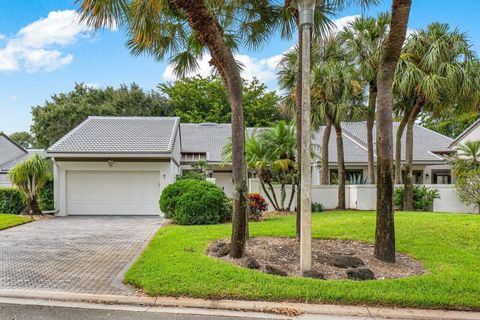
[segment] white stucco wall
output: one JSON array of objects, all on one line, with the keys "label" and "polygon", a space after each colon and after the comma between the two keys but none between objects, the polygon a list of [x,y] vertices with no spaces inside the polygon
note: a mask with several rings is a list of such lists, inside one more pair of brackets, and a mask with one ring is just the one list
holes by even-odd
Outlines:
[{"label": "white stucco wall", "polygon": [[6,173],[0,173],[0,188],[3,187],[12,187],[11,183],[8,177],[8,174]]},{"label": "white stucco wall", "polygon": [[176,165],[172,165],[172,161],[164,162],[115,162],[112,167],[108,166],[107,161],[97,162],[98,161],[92,162],[87,161],[83,162],[71,161],[55,161],[54,164],[55,186],[55,202],[57,211],[57,215],[62,216],[68,215],[66,182],[67,172],[72,171],[149,171],[158,172],[160,187],[160,197],[161,192],[166,186],[174,181],[175,177],[175,168],[179,169]]}]

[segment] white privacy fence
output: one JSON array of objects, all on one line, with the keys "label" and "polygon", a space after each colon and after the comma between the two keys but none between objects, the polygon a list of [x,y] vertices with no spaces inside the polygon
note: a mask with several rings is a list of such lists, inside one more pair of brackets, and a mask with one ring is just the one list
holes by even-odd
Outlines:
[{"label": "white privacy fence", "polygon": [[[463,204],[459,199],[454,185],[425,185],[430,188],[437,189],[440,195],[440,199],[434,199],[433,212],[448,212],[471,213],[476,212],[475,207]],[[346,185],[346,205],[347,209],[364,210],[376,210],[376,185]],[[327,209],[336,209],[338,201],[338,186],[334,185],[314,185],[312,188],[312,202],[320,203]],[[259,192],[268,202],[268,200],[261,187],[258,179],[249,179],[249,192]],[[291,191],[291,187],[287,185],[287,194],[285,202],[287,206]],[[280,193],[280,188],[277,184],[274,188],[277,195],[277,200],[280,201],[279,197]],[[293,210],[295,206],[295,199],[291,209]],[[273,210],[272,205],[268,209]]]}]

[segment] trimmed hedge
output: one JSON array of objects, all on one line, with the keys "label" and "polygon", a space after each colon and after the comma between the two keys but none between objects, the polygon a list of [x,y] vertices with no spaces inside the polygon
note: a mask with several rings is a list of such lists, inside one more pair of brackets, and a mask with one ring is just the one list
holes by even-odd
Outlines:
[{"label": "trimmed hedge", "polygon": [[25,197],[22,192],[14,188],[0,188],[0,213],[9,214],[19,214],[22,212],[26,205],[25,201]]},{"label": "trimmed hedge", "polygon": [[224,222],[230,219],[231,211],[228,199],[221,188],[210,182],[200,180],[182,179],[166,187],[162,193],[160,200],[160,210],[164,213],[166,218],[171,218],[176,224],[187,225],[214,224]]},{"label": "trimmed hedge", "polygon": [[39,205],[41,210],[44,211],[50,211],[55,209],[54,196],[54,190],[53,179],[54,178],[50,177],[40,190],[37,196]]}]

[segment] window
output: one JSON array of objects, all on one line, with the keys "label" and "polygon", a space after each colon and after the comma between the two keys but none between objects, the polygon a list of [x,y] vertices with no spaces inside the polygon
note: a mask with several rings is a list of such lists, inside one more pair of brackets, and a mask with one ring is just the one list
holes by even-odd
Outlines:
[{"label": "window", "polygon": [[[412,175],[413,180],[413,184],[423,184],[423,171],[421,170],[413,170]],[[406,179],[406,172],[402,170],[402,174],[401,183],[404,183]]]},{"label": "window", "polygon": [[432,170],[432,183],[435,184],[451,184],[451,175],[450,170],[446,169],[442,170]]}]

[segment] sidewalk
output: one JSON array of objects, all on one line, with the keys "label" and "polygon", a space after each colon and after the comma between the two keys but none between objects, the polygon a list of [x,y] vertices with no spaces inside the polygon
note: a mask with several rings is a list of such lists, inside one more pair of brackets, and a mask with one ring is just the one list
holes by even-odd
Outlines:
[{"label": "sidewalk", "polygon": [[355,306],[333,305],[318,305],[299,303],[265,302],[257,301],[213,300],[186,298],[132,296],[104,295],[39,291],[21,290],[0,290],[0,299],[27,299],[32,303],[41,303],[46,301],[69,302],[73,304],[78,303],[88,303],[116,305],[172,308],[189,308],[197,310],[215,310],[219,312],[238,311],[247,311],[251,313],[266,313],[264,317],[276,314],[275,319],[289,319],[298,315],[304,319],[315,319],[322,316],[355,317],[367,319],[408,319],[413,320],[420,319],[435,320],[439,319],[452,320],[476,320],[480,319],[480,312],[470,312],[439,310],[432,310]]}]

